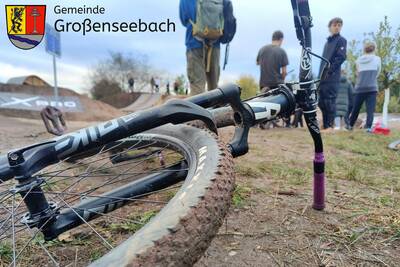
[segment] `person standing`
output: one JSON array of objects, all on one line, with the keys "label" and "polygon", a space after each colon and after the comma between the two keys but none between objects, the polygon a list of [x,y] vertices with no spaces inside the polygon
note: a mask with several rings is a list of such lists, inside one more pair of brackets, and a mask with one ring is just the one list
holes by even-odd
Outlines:
[{"label": "person standing", "polygon": [[347,129],[348,125],[349,119],[348,121],[349,109],[351,104],[353,100],[353,87],[351,83],[350,83],[345,75],[345,71],[342,71],[342,77],[341,77],[337,95],[336,104],[335,130],[339,130],[342,129],[342,123],[343,121]]},{"label": "person standing", "polygon": [[170,83],[171,82],[167,81],[166,88],[166,94],[169,95],[170,95]]},{"label": "person standing", "polygon": [[155,78],[154,80],[155,92],[158,93],[159,93],[160,89],[160,79],[159,78]]},{"label": "person standing", "polygon": [[129,88],[131,93],[133,93],[135,88],[135,79],[131,77],[132,78],[129,78],[128,82]]},{"label": "person standing", "polygon": [[374,43],[368,41],[364,46],[364,55],[358,58],[356,62],[357,70],[357,82],[355,88],[354,106],[350,118],[350,124],[349,129],[352,130],[357,119],[361,108],[363,103],[366,102],[367,116],[367,120],[365,126],[368,132],[372,132],[372,125],[374,117],[375,108],[376,104],[376,100],[378,89],[378,77],[380,73],[381,69],[381,58],[375,55],[375,51],[376,47]]},{"label": "person standing", "polygon": [[150,81],[151,89],[151,93],[154,93],[155,84],[155,80],[154,77],[151,77]]},{"label": "person standing", "polygon": [[[278,30],[273,33],[272,38],[272,43],[261,48],[257,56],[256,64],[260,66],[260,80],[259,84],[261,92],[266,92],[273,88],[277,88],[280,84],[284,83],[287,73],[287,66],[289,63],[287,55],[284,49],[280,47],[283,45],[284,36],[283,32]],[[283,118],[286,127],[290,127],[290,117],[286,118]],[[263,127],[262,123],[260,126]]]},{"label": "person standing", "polygon": [[272,36],[272,43],[261,48],[258,53],[256,62],[260,67],[260,80],[259,85],[261,91],[266,91],[279,86],[277,85],[284,83],[287,73],[287,66],[289,63],[287,55],[284,49],[281,48],[284,38],[283,32],[279,31],[275,31]]},{"label": "person standing", "polygon": [[333,129],[336,110],[336,103],[337,93],[340,81],[341,73],[341,66],[346,59],[347,47],[347,42],[345,38],[340,35],[344,21],[340,18],[333,18],[328,25],[330,34],[324,47],[323,57],[330,61],[330,66],[328,67],[326,63],[322,61],[320,66],[319,77],[321,77],[319,101],[319,106],[322,112],[323,118],[323,129]]},{"label": "person standing", "polygon": [[[180,0],[180,8],[179,10],[181,23],[186,27],[186,41],[187,73],[190,84],[190,89],[191,95],[196,95],[205,92],[205,87],[207,83],[207,90],[217,89],[220,73],[220,43],[219,39],[223,33],[223,24],[224,20],[223,7],[223,0],[210,1],[184,0]],[[211,28],[203,27],[206,25],[212,25]]]}]

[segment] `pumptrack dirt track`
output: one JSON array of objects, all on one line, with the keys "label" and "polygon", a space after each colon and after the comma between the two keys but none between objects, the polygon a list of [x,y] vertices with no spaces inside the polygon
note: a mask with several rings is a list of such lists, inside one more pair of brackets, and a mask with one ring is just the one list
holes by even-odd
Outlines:
[{"label": "pumptrack dirt track", "polygon": [[122,109],[122,111],[127,112],[132,112],[141,110],[153,107],[160,103],[162,99],[162,95],[158,93],[152,94],[146,93],[142,93],[139,97],[135,102],[128,106]]}]

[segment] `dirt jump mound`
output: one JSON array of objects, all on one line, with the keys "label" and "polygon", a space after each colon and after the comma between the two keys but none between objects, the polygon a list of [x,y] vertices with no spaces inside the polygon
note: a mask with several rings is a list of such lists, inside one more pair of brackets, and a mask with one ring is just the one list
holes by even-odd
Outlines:
[{"label": "dirt jump mound", "polygon": [[5,116],[25,118],[36,119],[40,119],[40,110],[49,105],[54,106],[62,110],[67,121],[102,121],[111,119],[123,115],[123,112],[105,103],[91,99],[88,96],[79,94],[69,89],[63,88],[59,88],[59,97],[56,102],[53,96],[54,92],[52,87],[46,86],[19,85],[13,84],[0,84],[0,114]]},{"label": "dirt jump mound", "polygon": [[150,108],[159,104],[162,102],[162,95],[158,93],[151,94],[149,93],[142,93],[132,104],[122,109],[125,112],[133,112],[145,109]]}]

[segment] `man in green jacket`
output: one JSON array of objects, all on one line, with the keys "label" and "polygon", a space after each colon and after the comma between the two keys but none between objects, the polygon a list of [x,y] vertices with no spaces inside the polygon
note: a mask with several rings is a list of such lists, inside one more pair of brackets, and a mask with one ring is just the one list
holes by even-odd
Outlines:
[{"label": "man in green jacket", "polygon": [[342,75],[340,81],[337,94],[336,105],[335,130],[338,130],[343,129],[342,125],[344,121],[345,126],[348,127],[349,125],[349,114],[351,111],[352,104],[353,100],[353,87],[346,77],[346,73],[342,70]]}]

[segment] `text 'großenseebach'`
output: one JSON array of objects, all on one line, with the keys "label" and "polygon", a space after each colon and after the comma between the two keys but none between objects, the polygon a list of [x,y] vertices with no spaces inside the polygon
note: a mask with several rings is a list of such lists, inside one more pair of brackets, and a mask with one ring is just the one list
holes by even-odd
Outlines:
[{"label": "text 'gro\u00dfenseebach'", "polygon": [[60,17],[64,15],[79,15],[80,19],[74,21],[72,16],[68,16],[68,18],[58,18],[55,20],[54,27],[57,32],[71,32],[80,33],[85,36],[88,33],[94,33],[105,32],[116,33],[120,32],[127,33],[160,32],[162,33],[175,32],[176,28],[176,23],[171,20],[172,19],[167,18],[161,21],[146,21],[139,18],[129,21],[95,21],[89,17],[81,18],[84,15],[94,17],[98,17],[102,16],[102,20],[107,19],[106,12],[106,8],[97,5],[95,6],[88,6],[84,5],[79,7],[69,7],[57,5],[54,8],[54,13]]}]

